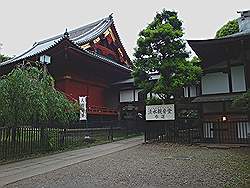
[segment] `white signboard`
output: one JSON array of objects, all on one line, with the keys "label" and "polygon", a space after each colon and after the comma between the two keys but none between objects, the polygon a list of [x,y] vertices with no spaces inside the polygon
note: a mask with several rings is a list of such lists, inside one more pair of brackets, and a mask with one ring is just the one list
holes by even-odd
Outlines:
[{"label": "white signboard", "polygon": [[87,96],[82,96],[84,97],[79,97],[80,111],[80,120],[87,120]]},{"label": "white signboard", "polygon": [[175,120],[175,113],[174,104],[168,104],[166,105],[154,105],[146,106],[146,120]]}]

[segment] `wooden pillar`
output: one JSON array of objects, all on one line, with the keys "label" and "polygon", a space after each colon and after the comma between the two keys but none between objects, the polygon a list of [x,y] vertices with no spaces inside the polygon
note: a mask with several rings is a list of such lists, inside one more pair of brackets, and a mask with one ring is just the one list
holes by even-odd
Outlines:
[{"label": "wooden pillar", "polygon": [[228,59],[227,66],[228,79],[229,83],[229,93],[232,93],[233,92],[232,83],[231,69],[230,59],[229,61]]},{"label": "wooden pillar", "polygon": [[[245,44],[244,40],[241,40],[241,50],[243,54],[241,55],[243,56],[242,60],[244,65],[244,69],[245,79],[246,89],[247,91],[250,90],[250,62],[248,62],[246,49],[247,45],[246,47],[247,44]],[[247,111],[248,120],[250,123],[250,110]]]},{"label": "wooden pillar", "polygon": [[246,90],[249,90],[250,88],[250,62],[247,62],[247,57],[246,46],[243,40],[241,42],[241,47],[243,55],[243,58],[242,58],[244,66],[245,80],[246,86]]},{"label": "wooden pillar", "polygon": [[232,83],[231,68],[230,56],[229,53],[230,53],[228,48],[226,48],[226,50],[227,54],[226,52],[227,58],[226,57],[227,64],[227,68],[228,80],[229,84],[228,82],[229,86],[229,93],[232,93],[233,92]]},{"label": "wooden pillar", "polygon": [[136,108],[135,99],[135,92],[136,94],[135,89],[135,84],[133,84],[133,106],[134,116],[134,120],[136,120],[136,111],[135,106]]},{"label": "wooden pillar", "polygon": [[199,88],[199,96],[202,96],[202,75],[203,77],[205,75],[203,71],[200,81]]}]

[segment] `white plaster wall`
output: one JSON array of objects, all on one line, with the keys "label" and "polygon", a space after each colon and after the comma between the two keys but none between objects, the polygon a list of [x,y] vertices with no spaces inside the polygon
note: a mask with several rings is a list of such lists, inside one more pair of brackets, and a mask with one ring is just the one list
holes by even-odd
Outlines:
[{"label": "white plaster wall", "polygon": [[188,87],[185,87],[183,88],[184,92],[184,97],[188,97]]},{"label": "white plaster wall", "polygon": [[220,72],[216,72],[218,73],[209,73],[203,76],[202,77],[201,82],[202,80],[202,94],[210,94],[225,93],[229,93],[229,87],[228,74],[226,73]]},{"label": "white plaster wall", "polygon": [[135,101],[138,101],[139,99],[139,92],[143,90],[139,89],[136,89],[135,92]]},{"label": "white plaster wall", "polygon": [[134,90],[122,90],[124,91],[120,91],[120,102],[132,102],[134,100],[133,91]]},{"label": "white plaster wall", "polygon": [[[184,97],[195,97],[197,96],[196,86],[188,86],[183,88],[184,93]],[[190,96],[188,94],[188,90],[190,87]]]},{"label": "white plaster wall", "polygon": [[147,99],[150,99],[150,93],[147,93]]},{"label": "white plaster wall", "polygon": [[231,67],[231,71],[232,83],[232,88],[233,92],[247,91],[246,90],[245,75],[244,71],[244,67],[242,64],[241,66],[237,66]]},{"label": "white plaster wall", "polygon": [[[133,102],[134,100],[134,91],[132,90],[122,90],[124,91],[120,91],[120,102]],[[140,89],[136,89],[135,92],[135,101],[138,101],[139,99],[139,92],[143,90]]]},{"label": "white plaster wall", "polygon": [[194,86],[190,86],[190,97],[196,97],[197,95],[196,87]]}]

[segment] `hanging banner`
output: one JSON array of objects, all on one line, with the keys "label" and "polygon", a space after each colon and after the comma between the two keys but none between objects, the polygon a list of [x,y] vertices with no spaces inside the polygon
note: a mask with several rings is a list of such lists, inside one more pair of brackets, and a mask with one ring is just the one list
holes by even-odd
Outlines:
[{"label": "hanging banner", "polygon": [[87,96],[82,96],[84,97],[79,97],[80,111],[80,120],[87,120]]},{"label": "hanging banner", "polygon": [[166,105],[154,105],[146,106],[146,120],[175,120],[175,113],[174,104],[168,104]]}]

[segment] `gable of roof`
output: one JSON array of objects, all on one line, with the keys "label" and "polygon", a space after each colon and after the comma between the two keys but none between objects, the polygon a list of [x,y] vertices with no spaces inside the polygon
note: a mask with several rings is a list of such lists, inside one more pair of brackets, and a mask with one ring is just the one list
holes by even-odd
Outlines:
[{"label": "gable of roof", "polygon": [[115,61],[104,56],[99,54],[82,48],[78,45],[69,39],[69,40],[73,45],[73,47],[69,47],[69,48],[77,51],[83,54],[96,59],[100,60],[102,62],[107,63],[107,64],[121,69],[126,71],[130,73],[131,71],[132,73],[132,69],[129,68],[120,64]]}]

